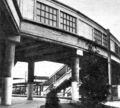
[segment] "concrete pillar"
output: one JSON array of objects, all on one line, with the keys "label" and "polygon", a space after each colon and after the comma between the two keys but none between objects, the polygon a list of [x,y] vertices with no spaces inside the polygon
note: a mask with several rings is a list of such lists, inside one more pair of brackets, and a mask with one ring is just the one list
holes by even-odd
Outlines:
[{"label": "concrete pillar", "polygon": [[39,95],[39,85],[37,83],[37,95]]},{"label": "concrete pillar", "polygon": [[71,84],[72,88],[72,101],[75,102],[79,101],[79,85],[78,87],[79,81],[79,57],[77,56],[75,57],[73,57],[72,62],[72,66],[71,64],[72,70],[72,86]]},{"label": "concrete pillar", "polygon": [[40,87],[39,86],[40,89],[39,94],[41,97],[41,92],[42,92],[41,88],[41,84]]},{"label": "concrete pillar", "polygon": [[3,67],[4,57],[5,53],[4,55],[5,51],[5,45],[3,44],[5,44],[3,40],[0,40],[0,97],[2,93],[2,83],[3,71]]},{"label": "concrete pillar", "polygon": [[27,98],[28,100],[32,100],[33,98],[33,89],[34,75],[34,62],[29,62],[28,65],[28,85]]},{"label": "concrete pillar", "polygon": [[5,44],[5,51],[4,55],[5,53],[4,57],[4,61],[2,67],[3,65],[3,71],[2,86],[2,95],[1,104],[6,105],[11,105],[12,99],[12,79],[11,75],[14,64],[15,50],[15,43],[8,41],[6,41]]},{"label": "concrete pillar", "polygon": [[110,91],[110,99],[108,100],[113,100],[112,86],[112,71],[111,58],[111,54],[110,49],[111,51],[110,38],[110,34],[111,36],[109,29],[107,29],[107,33],[108,41],[108,82],[110,86],[109,93]]}]

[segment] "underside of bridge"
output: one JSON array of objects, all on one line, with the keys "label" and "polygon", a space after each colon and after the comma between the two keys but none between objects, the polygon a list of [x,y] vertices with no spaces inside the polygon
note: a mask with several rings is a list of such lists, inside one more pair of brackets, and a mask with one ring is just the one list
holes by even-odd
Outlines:
[{"label": "underside of bridge", "polygon": [[18,61],[22,61],[26,62],[33,61],[35,62],[40,61],[50,61],[57,62],[61,63],[68,64],[71,62],[69,61],[71,57],[75,55],[76,51],[77,50],[64,46],[49,42],[42,41],[37,39],[33,39],[28,37],[21,37],[21,41],[20,44],[16,45],[15,60]]}]

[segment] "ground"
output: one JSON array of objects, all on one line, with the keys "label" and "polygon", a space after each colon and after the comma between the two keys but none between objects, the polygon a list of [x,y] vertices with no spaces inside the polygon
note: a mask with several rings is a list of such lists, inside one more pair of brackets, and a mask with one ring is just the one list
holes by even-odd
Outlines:
[{"label": "ground", "polygon": [[[12,100],[12,105],[10,106],[4,106],[0,105],[0,108],[43,108],[43,107],[45,103],[45,98],[34,98],[33,100],[29,101],[28,101],[26,97],[13,97]],[[63,99],[60,101],[62,108],[73,108],[73,106],[67,103],[69,103],[69,100]]]},{"label": "ground", "polygon": [[[12,105],[10,106],[4,106],[0,105],[0,108],[44,108],[45,100],[45,98],[34,98],[33,100],[29,101],[28,101],[26,97],[13,97],[12,100]],[[60,104],[62,107],[60,108],[76,108],[76,106],[74,106],[68,103],[70,103],[70,100],[62,99],[60,100]],[[120,101],[112,101],[114,102],[109,102],[105,103],[106,105],[113,106],[116,108],[120,108]]]}]

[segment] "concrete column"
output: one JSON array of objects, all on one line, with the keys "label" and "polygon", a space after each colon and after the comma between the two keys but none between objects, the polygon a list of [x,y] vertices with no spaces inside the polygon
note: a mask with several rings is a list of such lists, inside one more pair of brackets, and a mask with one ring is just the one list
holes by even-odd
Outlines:
[{"label": "concrete column", "polygon": [[27,98],[28,100],[32,100],[33,98],[33,89],[34,75],[34,62],[29,62],[28,65],[28,85]]},{"label": "concrete column", "polygon": [[2,93],[2,83],[3,71],[3,67],[4,57],[5,53],[4,55],[5,51],[5,45],[3,44],[5,44],[3,40],[0,40],[0,97]]},{"label": "concrete column", "polygon": [[109,93],[110,91],[110,99],[108,100],[113,100],[112,86],[112,71],[111,58],[111,54],[110,49],[111,51],[110,38],[110,34],[111,36],[109,29],[107,29],[107,33],[108,41],[108,82],[110,86]]},{"label": "concrete column", "polygon": [[39,94],[41,97],[41,84],[40,86],[39,89],[40,87]]},{"label": "concrete column", "polygon": [[77,56],[73,58],[72,61],[72,67],[71,65],[72,69],[72,86],[71,84],[72,88],[72,101],[75,102],[79,101],[79,85],[78,87],[79,81],[79,57]]},{"label": "concrete column", "polygon": [[4,55],[5,53],[4,57],[4,61],[2,67],[3,65],[3,71],[2,86],[2,96],[1,103],[4,105],[11,105],[12,95],[12,79],[11,75],[13,67],[14,67],[14,63],[15,51],[15,44],[9,41],[6,41],[5,44],[5,51]]}]

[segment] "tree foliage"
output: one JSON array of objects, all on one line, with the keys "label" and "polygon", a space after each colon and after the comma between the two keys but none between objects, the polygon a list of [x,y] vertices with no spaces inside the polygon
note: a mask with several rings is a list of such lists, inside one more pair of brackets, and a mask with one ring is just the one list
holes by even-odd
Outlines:
[{"label": "tree foliage", "polygon": [[99,104],[98,103],[106,101],[107,98],[109,94],[109,88],[107,74],[107,64],[105,60],[98,56],[98,54],[94,52],[90,51],[82,60],[82,66],[81,66],[82,68],[80,72],[80,80],[82,83],[80,87],[80,93],[83,98],[82,102],[90,102],[95,105],[95,104]]},{"label": "tree foliage", "polygon": [[51,89],[51,91],[47,94],[46,101],[45,108],[60,108],[59,103],[59,98],[57,97],[57,93],[56,89]]}]

